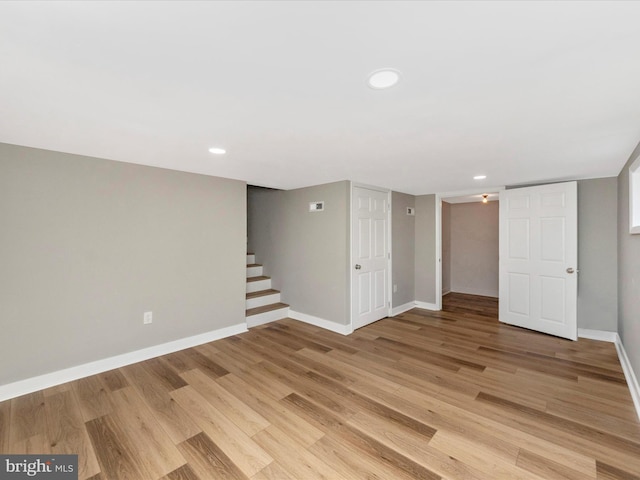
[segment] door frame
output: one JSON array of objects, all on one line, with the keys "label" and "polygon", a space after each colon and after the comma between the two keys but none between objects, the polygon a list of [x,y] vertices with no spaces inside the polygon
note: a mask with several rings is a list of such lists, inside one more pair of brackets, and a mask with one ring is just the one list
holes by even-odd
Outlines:
[{"label": "door frame", "polygon": [[438,311],[442,310],[442,220],[442,201],[447,198],[474,195],[481,195],[485,193],[498,193],[507,188],[504,186],[494,186],[492,187],[486,187],[482,189],[474,189],[441,193],[437,193],[435,202],[436,244],[435,260],[436,270],[435,293],[435,310]]},{"label": "door frame", "polygon": [[392,288],[392,222],[392,217],[391,213],[392,205],[392,191],[387,188],[375,186],[357,182],[350,181],[349,198],[349,223],[348,227],[349,249],[349,262],[347,266],[347,271],[349,299],[348,303],[349,307],[349,325],[350,333],[355,330],[354,325],[353,286],[354,265],[353,256],[354,247],[352,234],[353,222],[353,208],[354,188],[358,187],[385,193],[387,194],[387,236],[388,252],[386,266],[387,298],[387,315],[390,316],[392,308],[391,302]]}]

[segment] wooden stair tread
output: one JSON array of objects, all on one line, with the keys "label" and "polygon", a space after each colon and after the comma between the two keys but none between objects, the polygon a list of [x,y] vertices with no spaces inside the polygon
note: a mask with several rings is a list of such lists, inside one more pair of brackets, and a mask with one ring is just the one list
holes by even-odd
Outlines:
[{"label": "wooden stair tread", "polygon": [[254,292],[247,293],[246,296],[247,299],[255,298],[268,295],[281,293],[280,292],[279,290],[271,289],[265,289],[267,290],[262,290]]},{"label": "wooden stair tread", "polygon": [[248,282],[253,282],[258,281],[271,279],[267,276],[256,276],[254,277],[249,277],[245,280]]},{"label": "wooden stair tread", "polygon": [[289,305],[284,303],[278,302],[280,303],[276,303],[262,306],[249,309],[246,310],[246,317],[250,316],[271,311],[290,307]]}]

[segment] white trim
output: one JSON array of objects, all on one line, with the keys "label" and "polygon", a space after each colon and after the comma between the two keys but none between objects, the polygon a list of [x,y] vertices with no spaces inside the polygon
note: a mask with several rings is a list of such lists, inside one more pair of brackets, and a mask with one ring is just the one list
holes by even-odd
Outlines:
[{"label": "white trim", "polygon": [[289,318],[313,325],[337,333],[344,335],[350,335],[353,331],[352,326],[340,324],[333,321],[328,320],[299,312],[294,311],[290,309],[289,312]]},{"label": "white trim", "polygon": [[640,386],[627,355],[620,337],[616,332],[616,339],[615,344],[618,355],[625,377],[636,411],[638,417],[640,420]]},{"label": "white trim", "polygon": [[351,187],[358,187],[370,190],[372,190],[385,193],[389,192],[390,194],[391,190],[391,189],[383,187],[375,186],[358,182],[351,181]]},{"label": "white trim", "polygon": [[416,307],[416,305],[415,301],[412,301],[391,309],[390,317],[391,316],[392,317],[400,314],[412,309]]},{"label": "white trim", "polygon": [[629,166],[629,234],[640,234],[640,156]]},{"label": "white trim", "polygon": [[216,330],[122,354],[34,377],[0,386],[0,402],[19,396],[75,380],[167,354],[242,333],[247,331],[246,323],[241,323]]},{"label": "white trim", "polygon": [[451,294],[451,290],[450,289],[445,291],[443,289],[442,293],[442,297],[443,297],[449,294],[450,292]]},{"label": "white trim", "polygon": [[614,332],[597,330],[584,329],[578,328],[578,337],[585,338],[613,343],[615,344],[616,350],[632,399],[638,417],[640,420],[640,386],[627,355],[624,346],[618,333]]},{"label": "white trim", "polygon": [[353,257],[353,237],[352,233],[353,227],[353,203],[354,181],[349,181],[349,197],[348,212],[349,216],[348,233],[349,263],[347,267],[348,300],[349,316],[349,324],[352,333],[354,318],[352,302],[353,304],[353,281],[352,276],[353,274],[352,269],[355,265]]},{"label": "white trim", "polygon": [[[487,290],[474,289],[472,288],[468,289],[463,287],[464,288],[456,288],[454,293],[458,293],[478,296],[489,297],[499,299],[499,291]],[[451,294],[451,291],[447,292]],[[443,291],[443,297],[445,294]]]},{"label": "white trim", "polygon": [[387,194],[387,205],[388,209],[387,216],[387,241],[388,245],[387,268],[387,299],[388,305],[387,312],[387,316],[393,316],[392,312],[393,310],[392,303],[393,305],[393,266],[392,243],[393,216],[392,211],[393,206],[392,201],[392,192],[390,189]]},{"label": "white trim", "polygon": [[494,193],[499,192],[507,188],[504,186],[489,186],[482,189],[480,187],[471,189],[465,190],[446,192],[442,192],[437,194],[441,199],[446,198],[465,196],[482,194],[483,193]]},{"label": "white trim", "polygon": [[430,310],[436,311],[441,310],[435,303],[430,303],[418,301],[415,302],[415,307]]},{"label": "white trim", "polygon": [[435,202],[435,242],[436,256],[435,260],[436,264],[435,277],[435,310],[440,311],[442,308],[442,199],[440,195],[436,193]]},{"label": "white trim", "polygon": [[613,343],[617,341],[618,334],[615,332],[596,330],[578,328],[578,337],[583,338],[602,341]]}]

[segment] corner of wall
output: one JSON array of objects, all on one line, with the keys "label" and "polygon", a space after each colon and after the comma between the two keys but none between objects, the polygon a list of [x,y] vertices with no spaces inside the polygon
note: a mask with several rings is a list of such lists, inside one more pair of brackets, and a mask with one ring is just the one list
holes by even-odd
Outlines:
[{"label": "corner of wall", "polygon": [[640,386],[621,339],[617,333],[615,344],[620,362],[628,385],[635,409],[639,419],[640,419]]}]

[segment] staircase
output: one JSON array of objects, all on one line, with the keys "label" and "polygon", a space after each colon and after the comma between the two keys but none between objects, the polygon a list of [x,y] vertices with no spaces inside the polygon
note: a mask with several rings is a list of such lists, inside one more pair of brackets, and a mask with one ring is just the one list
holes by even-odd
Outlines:
[{"label": "staircase", "polygon": [[246,319],[247,327],[252,327],[288,317],[289,309],[289,305],[280,302],[280,292],[271,288],[271,278],[263,275],[263,266],[255,263],[255,254],[248,252],[247,257],[246,308]]}]

